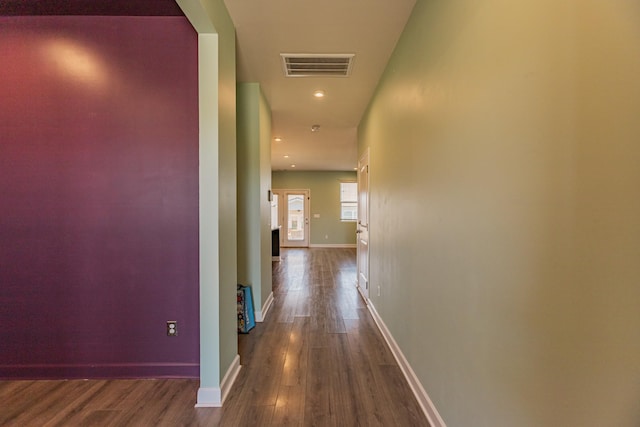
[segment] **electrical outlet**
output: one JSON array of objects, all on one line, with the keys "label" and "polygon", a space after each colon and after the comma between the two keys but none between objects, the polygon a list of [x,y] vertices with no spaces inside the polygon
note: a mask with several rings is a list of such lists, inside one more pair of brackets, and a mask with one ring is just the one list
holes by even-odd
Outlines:
[{"label": "electrical outlet", "polygon": [[167,336],[172,337],[174,337],[178,335],[177,325],[177,321],[167,321]]}]

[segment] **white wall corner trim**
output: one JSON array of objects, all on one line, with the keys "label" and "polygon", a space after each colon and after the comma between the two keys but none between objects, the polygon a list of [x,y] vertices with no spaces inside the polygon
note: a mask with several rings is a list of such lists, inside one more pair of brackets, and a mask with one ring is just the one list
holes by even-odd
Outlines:
[{"label": "white wall corner trim", "polygon": [[310,244],[309,247],[312,248],[355,248],[358,246],[355,244]]},{"label": "white wall corner trim", "polygon": [[393,337],[381,317],[380,317],[371,301],[369,301],[367,306],[373,318],[394,356],[410,386],[418,402],[432,427],[447,427],[443,419],[442,419],[430,398]]},{"label": "white wall corner trim", "polygon": [[266,318],[268,312],[271,307],[274,300],[273,292],[271,292],[268,297],[263,306],[262,309],[255,312],[255,318],[256,322],[263,322]]},{"label": "white wall corner trim", "polygon": [[229,393],[231,388],[237,377],[241,368],[239,355],[236,355],[225,375],[221,383],[220,388],[199,388],[197,395],[197,402],[195,406],[197,408],[214,407],[221,407],[223,404]]}]

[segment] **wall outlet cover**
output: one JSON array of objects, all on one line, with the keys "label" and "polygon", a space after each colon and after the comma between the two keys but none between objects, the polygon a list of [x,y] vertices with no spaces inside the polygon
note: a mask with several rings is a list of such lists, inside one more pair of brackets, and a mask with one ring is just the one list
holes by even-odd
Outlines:
[{"label": "wall outlet cover", "polygon": [[177,323],[177,321],[167,321],[167,336],[173,337],[178,336]]}]

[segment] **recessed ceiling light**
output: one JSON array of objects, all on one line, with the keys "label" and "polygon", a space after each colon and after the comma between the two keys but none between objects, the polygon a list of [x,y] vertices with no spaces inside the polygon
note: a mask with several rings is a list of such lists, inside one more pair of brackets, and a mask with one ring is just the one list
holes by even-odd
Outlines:
[{"label": "recessed ceiling light", "polygon": [[289,158],[289,155],[284,155],[284,158]]},{"label": "recessed ceiling light", "polygon": [[320,125],[319,125],[316,124],[311,126],[311,131],[314,132],[319,132],[320,130]]},{"label": "recessed ceiling light", "polygon": [[319,99],[324,97],[325,95],[324,91],[320,90],[316,90],[313,95],[314,97],[319,98]]},{"label": "recessed ceiling light", "polygon": [[291,168],[295,168],[296,166],[297,165],[293,164],[292,163]]},{"label": "recessed ceiling light", "polygon": [[275,137],[274,140],[276,142],[282,142],[282,138],[280,137]]}]

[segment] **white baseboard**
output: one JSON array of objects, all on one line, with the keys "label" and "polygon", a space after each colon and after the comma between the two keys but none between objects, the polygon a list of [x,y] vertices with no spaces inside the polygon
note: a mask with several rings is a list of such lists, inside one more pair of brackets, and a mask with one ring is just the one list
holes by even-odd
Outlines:
[{"label": "white baseboard", "polygon": [[256,322],[263,322],[268,312],[271,307],[274,300],[273,292],[271,292],[268,297],[263,306],[261,310],[257,311],[255,311],[255,318]]},{"label": "white baseboard", "polygon": [[241,368],[239,355],[236,355],[224,377],[219,388],[211,387],[208,388],[204,387],[200,387],[197,394],[197,402],[195,406],[197,408],[214,407],[221,407],[229,393],[232,386],[236,379]]},{"label": "white baseboard", "polygon": [[409,384],[420,406],[432,427],[447,427],[444,421],[441,417],[404,355],[382,319],[377,312],[370,300],[367,306],[374,320],[391,350],[397,362]]},{"label": "white baseboard", "polygon": [[311,244],[310,243],[309,248],[357,248],[356,244]]}]

